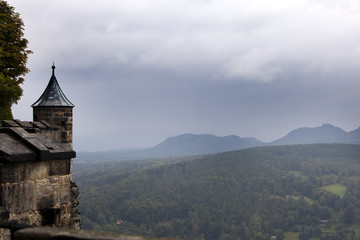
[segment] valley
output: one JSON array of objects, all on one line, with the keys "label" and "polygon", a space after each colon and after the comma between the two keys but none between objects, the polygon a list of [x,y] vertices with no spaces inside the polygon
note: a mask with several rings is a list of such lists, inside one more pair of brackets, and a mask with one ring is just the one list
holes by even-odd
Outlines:
[{"label": "valley", "polygon": [[81,212],[83,228],[111,231],[129,234],[162,237],[177,237],[187,239],[269,239],[273,235],[280,239],[351,239],[360,237],[359,225],[360,221],[360,144],[328,144],[309,144],[269,146],[257,147],[220,153],[185,157],[177,157],[116,161],[90,162],[86,164],[74,164],[74,177],[81,191],[79,208]]}]

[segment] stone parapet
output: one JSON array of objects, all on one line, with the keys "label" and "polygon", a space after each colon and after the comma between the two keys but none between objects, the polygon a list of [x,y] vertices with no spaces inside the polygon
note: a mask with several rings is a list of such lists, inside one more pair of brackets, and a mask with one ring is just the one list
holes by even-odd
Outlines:
[{"label": "stone parapet", "polygon": [[[14,235],[14,240],[36,240],[40,239],[45,240],[56,240],[60,239],[65,240],[160,240],[160,238],[148,238],[136,236],[132,236],[122,235],[114,233],[102,232],[94,231],[78,230],[62,229],[45,227],[41,228],[29,228],[17,231]],[[161,238],[161,240],[174,240],[176,239],[170,238]]]},{"label": "stone parapet", "polygon": [[0,163],[12,162],[35,161],[39,161],[59,159],[68,159],[76,157],[76,154],[69,145],[61,143],[58,138],[59,130],[56,126],[44,121],[40,122],[31,122],[9,121],[0,121]]}]

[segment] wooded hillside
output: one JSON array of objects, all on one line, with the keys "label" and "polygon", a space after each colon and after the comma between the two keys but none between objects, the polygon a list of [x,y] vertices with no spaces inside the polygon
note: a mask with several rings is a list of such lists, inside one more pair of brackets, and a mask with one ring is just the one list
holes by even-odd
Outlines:
[{"label": "wooded hillside", "polygon": [[192,239],[268,239],[276,234],[277,239],[308,239],[313,236],[317,239],[351,239],[359,236],[360,210],[360,145],[338,144],[315,144],[311,145],[301,145],[262,147],[218,154],[179,159],[109,162],[97,164],[74,164],[74,176],[81,192],[79,209],[82,217],[82,227],[88,229],[99,229],[126,233],[161,237],[168,236]]}]

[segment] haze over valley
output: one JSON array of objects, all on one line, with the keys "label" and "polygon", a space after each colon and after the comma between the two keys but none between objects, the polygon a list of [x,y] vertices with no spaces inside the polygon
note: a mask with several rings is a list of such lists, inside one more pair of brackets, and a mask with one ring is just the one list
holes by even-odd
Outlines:
[{"label": "haze over valley", "polygon": [[202,154],[208,154],[242,149],[254,147],[274,145],[308,144],[319,143],[343,143],[360,144],[360,127],[352,131],[347,132],[341,128],[328,124],[324,124],[315,128],[304,127],[293,130],[283,137],[279,139],[266,143],[252,137],[241,138],[237,136],[233,135],[222,137],[215,136],[210,134],[184,134],[177,136],[167,138],[162,142],[150,148],[142,148],[114,149],[109,151],[87,152],[79,152],[76,161],[93,161],[114,160],[139,159],[158,157],[188,156]]}]

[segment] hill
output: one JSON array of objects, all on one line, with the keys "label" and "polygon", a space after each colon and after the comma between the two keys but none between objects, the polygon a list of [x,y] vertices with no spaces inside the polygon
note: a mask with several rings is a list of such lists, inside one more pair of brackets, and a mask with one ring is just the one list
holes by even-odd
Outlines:
[{"label": "hill", "polygon": [[347,142],[349,143],[360,144],[360,127],[356,129],[347,133]]},{"label": "hill", "polygon": [[296,129],[292,131],[284,137],[270,143],[268,145],[279,145],[300,144],[325,143],[345,143],[360,144],[360,128],[349,132],[347,132],[340,128],[329,124],[324,124],[320,127],[308,128],[302,128]]},{"label": "hill", "polygon": [[283,145],[292,144],[300,144],[323,143],[342,143],[347,142],[347,133],[343,129],[334,126],[330,124],[323,124],[322,126],[313,128],[300,128],[292,131],[282,138],[269,144]]},{"label": "hill", "polygon": [[220,137],[208,134],[182,134],[182,135],[167,138],[165,141],[150,149],[148,151],[151,155],[166,156],[185,156],[203,154],[207,154],[216,153],[247,148],[252,147],[264,145],[261,141],[253,138],[241,138],[237,136],[233,135],[222,137]]},{"label": "hill", "polygon": [[[210,155],[176,159],[107,162],[79,168],[74,164],[74,177],[81,191],[79,208],[82,214],[82,225],[86,228],[163,237],[171,236],[192,239],[269,239],[273,234],[279,239],[284,239],[284,233],[310,237],[330,236],[334,239],[349,239],[355,233],[354,229],[360,222],[359,212],[360,202],[359,194],[360,184],[360,145],[340,144],[313,144],[309,145],[275,146],[261,147]],[[320,229],[321,220],[327,223]]]},{"label": "hill", "polygon": [[137,159],[162,158],[169,157],[176,157],[216,153],[247,148],[261,146],[265,145],[265,143],[260,141],[255,138],[243,138],[233,135],[223,137],[207,134],[183,134],[178,136],[170,137],[159,144],[151,148],[146,148],[120,149],[107,151],[93,152],[79,152],[77,157],[76,162],[81,162],[85,161],[89,162],[98,161],[118,160]]}]

